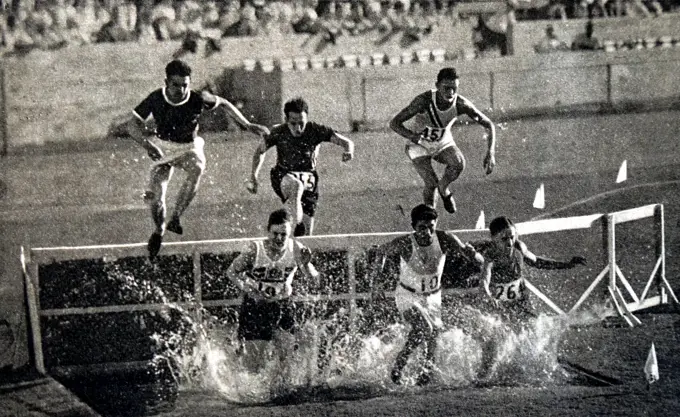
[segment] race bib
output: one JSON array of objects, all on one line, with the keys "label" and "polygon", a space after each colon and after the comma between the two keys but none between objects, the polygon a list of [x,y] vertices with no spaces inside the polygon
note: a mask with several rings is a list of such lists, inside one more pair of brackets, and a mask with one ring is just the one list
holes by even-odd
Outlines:
[{"label": "race bib", "polygon": [[311,172],[302,172],[294,171],[287,173],[290,175],[299,180],[303,185],[305,191],[314,191],[316,184],[316,180],[315,175]]},{"label": "race bib", "polygon": [[493,290],[493,295],[496,299],[500,301],[507,302],[519,301],[524,299],[524,287],[521,279],[518,279],[509,283],[501,284],[493,284],[492,288]]},{"label": "race bib", "polygon": [[424,277],[421,281],[421,292],[432,292],[438,290],[440,287],[440,277],[436,275],[433,275],[429,277]]},{"label": "race bib", "polygon": [[283,295],[287,295],[286,290],[286,282],[259,282],[259,289],[264,296],[268,298],[275,298],[279,297]]},{"label": "race bib", "polygon": [[426,127],[422,133],[423,140],[429,142],[437,142],[441,140],[444,136],[446,129],[442,128]]}]

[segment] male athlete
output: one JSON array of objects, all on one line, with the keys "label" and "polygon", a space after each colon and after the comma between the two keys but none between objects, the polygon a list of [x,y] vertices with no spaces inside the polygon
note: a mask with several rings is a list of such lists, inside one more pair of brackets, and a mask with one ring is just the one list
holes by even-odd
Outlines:
[{"label": "male athlete", "polygon": [[319,196],[318,189],[318,175],[316,169],[316,160],[319,150],[319,145],[325,141],[343,147],[344,151],[342,158],[343,162],[349,162],[354,156],[354,143],[346,137],[323,125],[308,121],[308,104],[301,97],[286,102],[284,106],[285,123],[272,128],[272,132],[264,139],[254,152],[252,166],[251,177],[247,185],[248,189],[251,193],[258,193],[258,175],[262,165],[266,151],[275,145],[277,149],[277,163],[270,173],[271,183],[273,190],[293,215],[296,224],[294,236],[312,235],[315,213]]},{"label": "male athlete", "polygon": [[400,384],[403,370],[412,352],[420,345],[424,345],[426,354],[426,362],[416,382],[419,385],[427,385],[430,381],[433,367],[437,336],[443,325],[441,317],[441,279],[447,257],[457,262],[465,260],[475,262],[481,266],[483,259],[470,244],[463,244],[457,236],[436,229],[438,214],[432,206],[420,204],[411,211],[411,219],[414,232],[397,238],[380,247],[377,251],[383,256],[377,256],[373,271],[379,275],[373,277],[375,283],[389,266],[398,269],[399,282],[395,292],[396,307],[404,319],[411,327],[405,345],[397,356],[396,362],[391,372],[391,379],[396,384]]},{"label": "male athlete", "polygon": [[232,262],[227,271],[227,276],[245,293],[239,315],[238,337],[243,342],[246,364],[251,371],[256,371],[264,364],[263,355],[267,355],[270,345],[270,341],[274,340],[280,363],[285,367],[287,355],[291,354],[294,343],[294,334],[297,329],[295,320],[293,303],[289,299],[292,293],[292,283],[297,271],[301,271],[309,279],[318,280],[319,274],[312,263],[310,250],[291,237],[292,231],[292,217],[286,209],[279,209],[270,214],[267,229],[268,235],[266,240],[251,242],[243,252]]},{"label": "male athlete", "polygon": [[[496,137],[494,125],[489,118],[477,109],[470,100],[458,94],[459,79],[455,69],[449,67],[439,71],[434,89],[422,93],[415,97],[410,104],[399,112],[390,122],[391,129],[410,141],[406,146],[406,152],[424,183],[423,200],[426,205],[435,205],[435,191],[438,190],[446,210],[450,213],[456,212],[456,204],[448,185],[456,180],[465,168],[465,160],[453,137],[452,126],[459,115],[465,114],[486,128],[488,143],[488,150],[484,160],[484,165],[487,175],[491,173],[495,165],[495,145]],[[432,166],[432,159],[446,166],[442,178],[438,178]],[[405,122],[414,119],[410,126],[406,127]]]},{"label": "male athlete", "polygon": [[[166,230],[179,234],[184,233],[179,219],[196,194],[200,180],[205,168],[204,140],[197,135],[199,118],[204,110],[216,108],[221,105],[225,105],[229,115],[243,127],[255,134],[264,135],[270,133],[266,127],[249,122],[234,105],[225,99],[205,91],[199,92],[190,89],[191,75],[191,67],[181,60],[172,60],[165,68],[166,75],[165,86],[152,92],[133,110],[133,116],[127,124],[127,129],[131,137],[145,148],[153,162],[151,169],[149,187],[145,194],[145,199],[150,205],[155,229],[148,242],[149,258],[154,259],[161,248],[162,238]],[[165,201],[168,184],[175,166],[187,172],[186,178],[178,194],[174,211],[166,225],[166,205]],[[156,124],[155,136],[147,136],[145,132],[145,124],[152,116]]]},{"label": "male athlete", "polygon": [[[478,243],[475,247],[484,258],[484,265],[482,269],[482,282],[481,289],[492,305],[491,311],[500,315],[506,323],[515,324],[523,322],[535,315],[528,296],[523,273],[526,265],[540,269],[569,269],[579,265],[586,265],[585,257],[575,256],[569,261],[559,261],[535,255],[528,249],[526,244],[518,239],[518,233],[512,221],[506,217],[499,217],[492,220],[489,227],[491,236],[491,240]],[[490,372],[493,359],[496,355],[497,343],[494,336],[485,335],[481,339],[485,339],[482,351],[483,355],[483,365],[479,376],[481,380]]]}]

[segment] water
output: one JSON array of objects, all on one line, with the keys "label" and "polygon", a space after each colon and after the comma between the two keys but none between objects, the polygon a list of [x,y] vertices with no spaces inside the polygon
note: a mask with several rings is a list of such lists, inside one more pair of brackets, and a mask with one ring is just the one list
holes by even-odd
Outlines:
[{"label": "water", "polygon": [[[153,362],[157,364],[172,364],[173,374],[181,391],[206,390],[217,393],[230,403],[255,404],[270,402],[295,393],[354,389],[372,392],[377,395],[397,390],[419,389],[415,384],[424,355],[419,349],[415,352],[404,371],[402,386],[393,385],[389,376],[397,354],[405,342],[409,327],[398,323],[386,323],[377,330],[365,333],[352,326],[337,325],[347,322],[347,311],[341,309],[329,318],[311,320],[301,325],[295,345],[282,362],[273,352],[273,341],[257,372],[248,371],[236,336],[235,325],[221,323],[214,317],[203,318],[201,322],[195,321],[195,314],[185,316],[195,333],[193,337],[178,338],[175,334],[156,335],[157,343],[173,345],[172,349],[162,349]],[[541,315],[518,328],[502,321],[497,317],[472,310],[477,314],[479,328],[474,332],[456,327],[449,327],[439,335],[434,379],[432,385],[439,387],[461,387],[478,385],[531,385],[542,386],[568,383],[569,376],[558,363],[559,342],[571,323],[593,320],[588,316],[566,320],[553,316]],[[493,359],[490,373],[483,379],[478,378],[482,363],[483,343],[491,336],[498,346]]]}]

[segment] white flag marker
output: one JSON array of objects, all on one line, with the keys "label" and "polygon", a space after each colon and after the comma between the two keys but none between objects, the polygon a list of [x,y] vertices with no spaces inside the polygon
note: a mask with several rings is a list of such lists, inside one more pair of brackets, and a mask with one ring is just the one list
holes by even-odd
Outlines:
[{"label": "white flag marker", "polygon": [[626,181],[627,179],[627,160],[624,160],[621,165],[618,172],[616,180],[616,183],[620,183]]},{"label": "white flag marker", "polygon": [[644,370],[647,382],[649,384],[659,380],[659,372],[657,358],[654,343],[652,343],[645,365]]},{"label": "white flag marker", "polygon": [[545,207],[545,198],[544,185],[542,182],[541,184],[537,190],[533,204],[533,207],[539,209],[544,209]]},{"label": "white flag marker", "polygon": [[485,215],[483,210],[482,210],[476,223],[475,228],[476,230],[480,230],[485,228]]}]

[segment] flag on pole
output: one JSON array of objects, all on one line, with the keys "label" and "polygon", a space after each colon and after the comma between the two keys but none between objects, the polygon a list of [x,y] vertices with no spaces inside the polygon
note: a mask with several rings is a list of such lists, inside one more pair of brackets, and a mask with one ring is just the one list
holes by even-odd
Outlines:
[{"label": "flag on pole", "polygon": [[535,197],[533,204],[533,207],[539,209],[544,209],[545,207],[545,198],[544,185],[542,182],[536,192]]},{"label": "flag on pole", "polygon": [[478,219],[475,226],[475,229],[480,230],[485,228],[485,215],[483,210],[482,210]]},{"label": "flag on pole", "polygon": [[624,160],[621,165],[618,172],[616,180],[616,183],[620,183],[626,181],[627,179],[627,160]]},{"label": "flag on pole", "polygon": [[648,385],[658,380],[659,380],[659,372],[657,358],[654,344],[653,341],[645,364],[644,371]]}]

